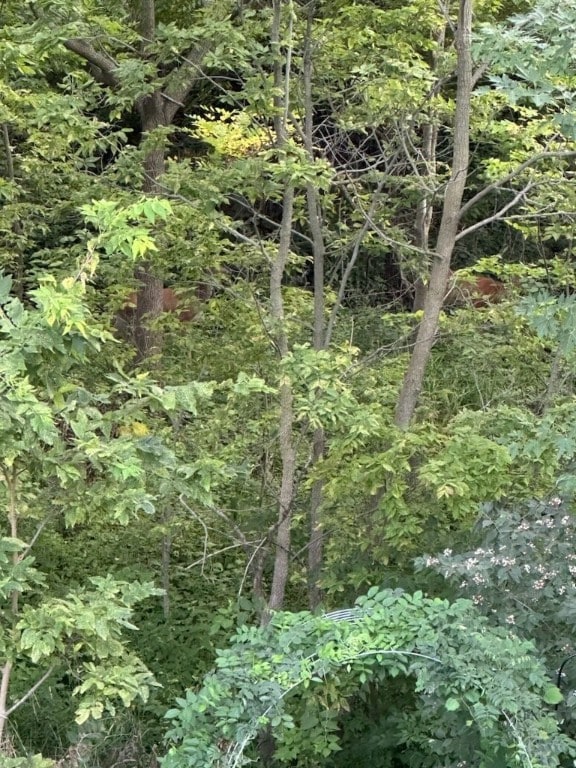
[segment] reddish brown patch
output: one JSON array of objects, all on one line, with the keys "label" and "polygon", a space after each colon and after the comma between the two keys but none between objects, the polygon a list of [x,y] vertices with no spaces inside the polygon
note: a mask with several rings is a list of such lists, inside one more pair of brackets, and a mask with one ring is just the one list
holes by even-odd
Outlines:
[{"label": "reddish brown patch", "polygon": [[457,274],[451,273],[448,290],[444,303],[445,307],[456,306],[466,304],[470,304],[476,308],[483,308],[499,302],[505,297],[507,289],[506,284],[487,276],[482,276],[463,279],[459,279]]},{"label": "reddish brown patch", "polygon": [[[195,295],[181,294],[170,288],[163,288],[163,313],[176,314],[179,321],[183,323],[194,321],[200,315],[202,302],[211,297],[204,291],[204,284],[200,284],[202,290],[197,290]],[[134,291],[128,294],[121,308],[115,315],[114,325],[119,336],[127,340],[134,340],[136,314],[137,292]]]},{"label": "reddish brown patch", "polygon": [[[183,322],[189,322],[198,314],[199,310],[198,305],[189,299],[178,294],[171,288],[163,288],[163,312],[168,313],[178,312],[179,319]],[[135,291],[129,294],[126,299],[122,308],[121,312],[132,312],[136,309],[137,295]]]}]

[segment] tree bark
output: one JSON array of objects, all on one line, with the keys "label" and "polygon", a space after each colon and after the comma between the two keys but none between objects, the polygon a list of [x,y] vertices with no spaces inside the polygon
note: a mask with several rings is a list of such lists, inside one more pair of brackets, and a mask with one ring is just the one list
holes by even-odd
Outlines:
[{"label": "tree bark", "polygon": [[427,366],[437,331],[439,318],[450,273],[450,264],[458,230],[462,202],[467,180],[469,157],[471,96],[473,87],[471,43],[473,0],[461,0],[456,38],[457,57],[457,85],[454,127],[454,144],[451,173],[444,196],[442,214],[430,276],[430,281],[424,304],[424,311],[395,412],[395,424],[402,429],[407,429],[413,418],[421,391]]},{"label": "tree bark", "polygon": [[[292,520],[295,482],[296,458],[293,440],[294,415],[293,410],[293,394],[291,382],[285,378],[280,384],[279,393],[280,409],[278,438],[281,464],[281,478],[278,502],[278,516],[276,530],[273,572],[268,605],[262,617],[262,623],[266,624],[272,611],[282,609],[289,575]],[[294,187],[288,183],[283,193],[282,210],[278,249],[270,272],[270,309],[274,341],[280,360],[289,354],[289,342],[285,326],[284,307],[282,291],[282,282],[290,251],[292,236],[294,197]],[[288,129],[287,124],[289,97],[291,52],[289,48],[284,58],[280,49],[282,12],[283,0],[274,0],[271,36],[271,47],[275,56],[274,73],[274,83],[276,88],[274,125],[277,150],[281,156],[288,143]]]},{"label": "tree bark", "polygon": [[[433,213],[433,204],[429,194],[425,194],[418,204],[415,226],[415,241],[422,254],[428,257],[429,253],[429,236]],[[422,152],[424,164],[423,175],[428,178],[436,175],[436,152],[438,132],[437,126],[429,124],[423,127],[423,141]],[[413,311],[424,310],[427,289],[423,279],[420,275],[416,280],[414,286],[415,292],[413,306]]]},{"label": "tree bark", "polygon": [[[306,186],[306,195],[309,224],[312,241],[314,275],[313,280],[314,299],[313,320],[313,347],[316,352],[326,348],[327,343],[325,321],[325,244],[322,229],[321,200],[317,189],[312,183]],[[323,480],[315,479],[312,485],[310,497],[308,558],[308,600],[311,611],[316,609],[323,599],[323,594],[320,584],[324,552],[324,533],[322,517],[322,508],[324,493]],[[305,109],[304,124],[304,142],[309,161],[314,161],[313,131],[314,127],[313,116],[312,78],[313,74],[313,42],[312,35],[315,6],[313,1],[308,8],[306,36],[304,46],[303,69]],[[311,450],[311,471],[323,457],[325,450],[325,432],[323,427],[317,427],[314,431]]]},{"label": "tree bark", "polygon": [[[424,256],[429,257],[430,245],[430,230],[434,211],[433,202],[429,181],[436,176],[437,166],[436,160],[438,135],[438,126],[432,122],[423,126],[422,151],[423,169],[422,174],[425,180],[425,187],[426,191],[418,205],[415,226],[415,237],[416,245]],[[413,311],[423,310],[427,291],[423,278],[418,276],[414,285],[415,292],[413,306]],[[436,41],[438,48],[433,57],[434,69],[438,70],[439,51],[444,48],[446,28],[444,25],[439,33]],[[437,91],[437,85],[433,91]]]},{"label": "tree bark", "polygon": [[[8,699],[14,660],[7,658],[4,663],[0,677],[0,755],[4,750],[5,734],[9,715],[11,710],[8,706]],[[18,477],[15,467],[10,470],[7,467],[4,471],[4,478],[8,499],[7,515],[11,538],[18,539],[18,522],[17,491]],[[13,590],[10,596],[12,627],[12,632],[17,632],[16,625],[18,620],[19,606],[19,591]],[[21,555],[15,551],[12,555],[12,563],[15,568],[18,564]]]},{"label": "tree bark", "polygon": [[[278,504],[278,520],[276,530],[274,566],[269,599],[263,622],[267,621],[271,611],[282,609],[289,574],[292,520],[296,462],[293,435],[294,416],[293,411],[293,395],[291,382],[284,380],[280,385],[279,395],[280,405],[279,430],[278,437],[281,462],[281,480]],[[290,187],[284,192],[282,223],[277,255],[271,271],[270,286],[270,296],[272,321],[276,327],[275,342],[280,358],[286,357],[289,351],[287,334],[284,325],[284,310],[282,294],[282,280],[290,249],[294,194],[294,189]]]}]

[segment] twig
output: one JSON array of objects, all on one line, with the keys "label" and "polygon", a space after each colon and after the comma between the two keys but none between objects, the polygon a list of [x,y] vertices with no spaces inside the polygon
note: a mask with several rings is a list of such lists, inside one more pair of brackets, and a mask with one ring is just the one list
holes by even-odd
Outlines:
[{"label": "twig", "polygon": [[6,711],[3,715],[4,719],[8,718],[12,713],[29,699],[41,685],[45,682],[55,669],[55,665],[52,665],[36,682],[25,694],[10,707]]},{"label": "twig", "polygon": [[[200,564],[206,560],[217,556],[229,550],[244,546],[244,543],[240,542],[226,546],[208,555],[197,560],[186,566],[184,570],[190,570],[196,566]],[[250,544],[256,544],[257,540],[252,541],[246,543]]]},{"label": "twig", "polygon": [[204,532],[204,539],[203,554],[201,562],[202,562],[201,575],[204,575],[204,571],[205,563],[207,559],[208,543],[209,534],[208,533],[208,529],[205,523],[199,514],[194,511],[186,502],[184,499],[184,495],[180,493],[179,500],[180,502],[189,513],[200,523],[203,528]]},{"label": "twig", "polygon": [[514,206],[537,184],[535,182],[528,184],[513,197],[513,199],[506,204],[498,211],[494,214],[474,224],[459,232],[454,241],[456,241],[489,224],[502,218],[507,211]]}]

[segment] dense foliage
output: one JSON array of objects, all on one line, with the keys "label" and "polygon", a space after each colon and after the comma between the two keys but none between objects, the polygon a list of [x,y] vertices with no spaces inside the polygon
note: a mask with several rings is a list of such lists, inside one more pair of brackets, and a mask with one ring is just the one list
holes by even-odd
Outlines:
[{"label": "dense foliage", "polygon": [[[276,738],[275,757],[281,764],[297,758],[300,765],[314,765],[338,749],[347,732],[337,721],[348,703],[375,683],[382,694],[400,674],[415,679],[411,705],[389,711],[379,719],[379,765],[393,765],[393,755],[402,754],[402,763],[414,766],[465,765],[555,765],[559,754],[571,746],[556,734],[557,725],[543,703],[555,703],[561,698],[535,657],[532,644],[507,635],[506,631],[490,630],[470,602],[423,598],[422,594],[407,595],[373,589],[350,610],[318,618],[308,614],[277,614],[265,629],[243,628],[232,639],[230,650],[218,653],[215,672],[207,676],[201,689],[179,701],[180,709],[167,713],[177,721],[168,736],[182,743],[170,750],[165,766],[219,765],[239,765],[250,762],[244,755],[250,742],[267,725]],[[342,765],[354,759],[350,749]]]},{"label": "dense foliage", "polygon": [[0,9],[0,498],[6,516],[0,539],[0,768],[84,768],[262,765],[480,768],[564,766],[573,762],[574,511],[576,442],[574,311],[575,3],[546,0],[329,0],[325,3],[136,0],[5,0]]}]

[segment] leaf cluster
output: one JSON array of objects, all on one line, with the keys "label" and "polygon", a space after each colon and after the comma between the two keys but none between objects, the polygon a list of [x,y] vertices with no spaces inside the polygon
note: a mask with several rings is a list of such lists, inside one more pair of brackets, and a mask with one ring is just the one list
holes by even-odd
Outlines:
[{"label": "leaf cluster", "polygon": [[[387,678],[405,675],[415,680],[416,705],[413,711],[381,726],[394,728],[398,744],[409,750],[411,766],[446,765],[463,758],[473,767],[505,754],[510,764],[556,766],[561,753],[571,749],[569,742],[557,735],[555,720],[542,710],[543,701],[558,702],[558,693],[535,658],[532,644],[490,627],[467,600],[451,604],[443,600],[373,589],[351,609],[317,618],[308,614],[276,614],[265,629],[242,627],[231,640],[230,648],[218,654],[215,671],[206,677],[202,688],[177,701],[179,706],[168,713],[173,722],[167,738],[173,743],[164,762],[170,768],[198,765],[242,765],[248,758],[247,746],[263,728],[269,728],[278,742],[278,760],[320,760],[339,747],[334,728],[343,701],[371,679],[384,688]],[[298,716],[308,710],[306,726],[300,731]]]}]

